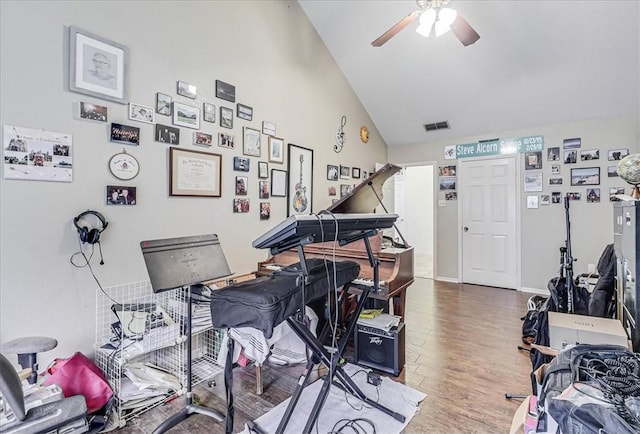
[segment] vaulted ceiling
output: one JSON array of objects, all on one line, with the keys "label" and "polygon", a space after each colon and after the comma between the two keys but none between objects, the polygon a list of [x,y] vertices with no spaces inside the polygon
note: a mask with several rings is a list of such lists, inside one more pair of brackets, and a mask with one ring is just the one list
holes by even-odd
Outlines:
[{"label": "vaulted ceiling", "polygon": [[[415,32],[417,20],[381,47],[372,47],[371,42],[405,16],[419,8],[415,0],[298,0],[301,6],[356,93],[388,146],[448,141],[461,137],[489,138],[497,132],[589,119],[623,116],[640,113],[640,2],[636,0],[613,1],[515,0],[450,1],[448,6],[457,10],[481,36],[477,43],[464,47],[451,32],[437,38],[433,35],[426,39]],[[426,132],[423,124],[448,120],[451,129]]]}]

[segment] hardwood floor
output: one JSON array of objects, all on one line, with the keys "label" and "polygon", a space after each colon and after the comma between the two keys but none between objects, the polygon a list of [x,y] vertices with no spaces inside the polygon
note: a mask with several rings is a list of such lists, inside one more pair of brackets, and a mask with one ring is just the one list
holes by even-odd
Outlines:
[{"label": "hardwood floor", "polygon": [[[526,310],[526,302],[530,294],[498,288],[438,282],[417,278],[407,293],[406,326],[406,365],[397,380],[427,394],[419,412],[405,429],[404,433],[505,433],[509,431],[512,416],[520,402],[507,400],[504,396],[505,392],[531,393],[529,375],[531,366],[528,354],[518,351],[517,347],[521,342],[521,317]],[[241,431],[246,421],[255,419],[289,397],[295,387],[302,365],[286,367],[272,367],[267,364],[263,367],[264,394],[255,395],[255,367],[234,368],[235,432]],[[151,433],[159,423],[184,407],[184,397],[167,404],[156,408],[127,423],[118,433]],[[224,424],[202,415],[193,415],[170,431],[172,433],[225,433]],[[212,387],[202,384],[194,388],[197,403],[222,411],[225,407],[223,378],[216,378],[217,385]],[[384,434],[384,429],[378,429],[377,433]]]}]

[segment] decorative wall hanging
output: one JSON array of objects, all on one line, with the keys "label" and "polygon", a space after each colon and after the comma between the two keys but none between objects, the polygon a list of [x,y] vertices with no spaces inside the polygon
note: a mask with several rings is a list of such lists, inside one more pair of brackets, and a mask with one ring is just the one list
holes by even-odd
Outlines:
[{"label": "decorative wall hanging", "polygon": [[253,116],[253,108],[239,103],[237,105],[237,117],[244,120],[251,121]]},{"label": "decorative wall hanging", "polygon": [[233,127],[233,110],[229,108],[221,106],[220,109],[220,126],[224,128],[232,129]]},{"label": "decorative wall hanging", "polygon": [[156,113],[167,116],[171,116],[172,112],[172,97],[166,94],[158,92],[156,95]]},{"label": "decorative wall hanging", "polygon": [[206,103],[203,103],[203,120],[207,122],[211,122],[214,123],[215,121],[215,105],[208,103],[204,102]]},{"label": "decorative wall hanging", "polygon": [[575,168],[571,169],[571,186],[590,185],[600,185],[600,167],[590,167],[588,168]]},{"label": "decorative wall hanging", "polygon": [[284,153],[283,149],[284,147],[284,143],[283,139],[271,136],[270,135],[268,139],[269,157],[269,162],[280,163],[284,163]]},{"label": "decorative wall hanging", "polygon": [[130,186],[120,186],[108,185],[106,189],[107,190],[106,205],[136,205],[137,201],[136,187]]},{"label": "decorative wall hanging", "polygon": [[243,154],[246,155],[259,157],[261,156],[261,152],[260,131],[248,127],[244,127],[243,142]]},{"label": "decorative wall hanging", "polygon": [[287,193],[287,172],[283,170],[275,169],[271,169],[271,196],[276,197],[286,197]]},{"label": "decorative wall hanging", "polygon": [[369,139],[369,132],[367,127],[366,126],[362,126],[360,129],[360,138],[363,143],[368,143]]},{"label": "decorative wall hanging", "polygon": [[149,123],[154,123],[154,110],[150,107],[149,107],[134,103],[129,103],[129,119],[140,122]]},{"label": "decorative wall hanging", "polygon": [[110,141],[130,145],[139,145],[140,133],[140,128],[116,123],[112,123],[110,131]]},{"label": "decorative wall hanging", "polygon": [[102,122],[107,122],[108,114],[108,107],[90,103],[84,102],[80,102],[79,107],[79,118],[84,119]]},{"label": "decorative wall hanging", "polygon": [[196,107],[191,106],[176,102],[173,102],[173,124],[176,125],[196,129],[200,129],[200,109]]},{"label": "decorative wall hanging", "polygon": [[262,133],[266,135],[275,136],[276,134],[276,127],[275,123],[267,121],[263,121],[262,124]]},{"label": "decorative wall hanging", "polygon": [[197,95],[197,87],[194,85],[192,85],[182,81],[178,81],[177,84],[177,93],[180,95],[187,97],[191,99],[196,99]]},{"label": "decorative wall hanging", "polygon": [[155,141],[162,143],[165,143],[173,145],[178,145],[180,137],[180,129],[170,126],[159,124],[155,124]]},{"label": "decorative wall hanging", "polygon": [[193,143],[194,145],[205,146],[209,147],[212,143],[213,137],[211,134],[208,134],[200,132],[194,132],[194,138]]},{"label": "decorative wall hanging", "polygon": [[334,151],[337,153],[341,152],[342,149],[346,141],[346,136],[344,132],[344,128],[346,124],[347,120],[346,115],[341,116],[341,122],[337,132],[336,135],[336,143],[334,146]]},{"label": "decorative wall hanging", "polygon": [[128,48],[124,46],[73,26],[69,26],[69,64],[68,85],[70,91],[89,95],[123,104],[127,102],[127,86]]},{"label": "decorative wall hanging", "polygon": [[235,102],[235,86],[216,79],[215,85],[216,97],[226,100],[230,102]]},{"label": "decorative wall hanging", "polygon": [[118,179],[123,180],[130,180],[134,178],[138,175],[140,168],[138,160],[132,155],[127,153],[127,152],[124,148],[121,152],[113,155],[110,159],[108,165],[111,174]]},{"label": "decorative wall hanging", "polygon": [[289,176],[287,216],[295,214],[308,214],[312,212],[313,198],[313,150],[289,143],[288,146],[288,168]]},{"label": "decorative wall hanging", "polygon": [[72,182],[73,169],[72,138],[71,134],[48,131],[5,125],[4,130],[3,154],[4,158],[4,179],[10,179],[67,182]]}]

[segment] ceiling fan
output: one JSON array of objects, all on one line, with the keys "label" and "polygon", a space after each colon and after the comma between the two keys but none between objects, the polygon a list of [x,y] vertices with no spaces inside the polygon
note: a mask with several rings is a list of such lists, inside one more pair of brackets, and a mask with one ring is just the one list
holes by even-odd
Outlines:
[{"label": "ceiling fan", "polygon": [[429,37],[433,26],[437,37],[450,30],[460,41],[465,46],[472,44],[478,40],[480,36],[462,16],[453,9],[445,7],[449,2],[449,0],[417,0],[417,4],[419,9],[406,16],[375,40],[371,43],[375,47],[380,47],[419,17],[420,24],[415,31],[425,37]]}]

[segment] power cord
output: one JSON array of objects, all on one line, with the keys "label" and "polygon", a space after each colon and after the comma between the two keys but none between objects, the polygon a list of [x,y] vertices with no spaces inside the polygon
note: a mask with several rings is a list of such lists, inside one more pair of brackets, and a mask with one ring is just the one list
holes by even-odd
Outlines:
[{"label": "power cord", "polygon": [[[99,288],[104,295],[115,304],[121,304],[113,298],[105,291],[100,282],[96,276],[92,268],[91,264],[91,260],[95,251],[95,248],[93,244],[91,246],[91,252],[88,258],[82,247],[82,242],[78,238],[79,247],[79,251],[73,254],[70,258],[70,262],[74,267],[79,268],[89,268],[90,272],[92,276],[96,282]],[[84,263],[78,264],[73,260],[80,254],[84,260]],[[99,242],[98,244],[101,251],[101,246]],[[101,265],[103,262],[101,260]]]}]

